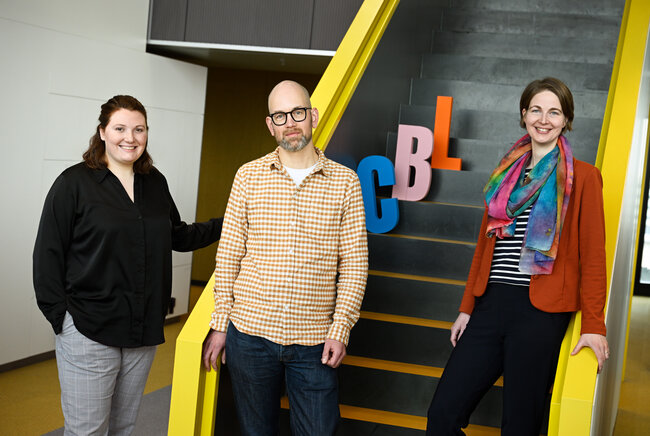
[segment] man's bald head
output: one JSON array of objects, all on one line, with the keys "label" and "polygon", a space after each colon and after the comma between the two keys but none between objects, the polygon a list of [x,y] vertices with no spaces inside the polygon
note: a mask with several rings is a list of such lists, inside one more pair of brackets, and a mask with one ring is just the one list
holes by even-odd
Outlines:
[{"label": "man's bald head", "polygon": [[277,101],[281,96],[285,96],[287,94],[298,94],[298,97],[301,101],[300,105],[307,107],[311,107],[310,97],[309,93],[305,87],[295,81],[285,80],[276,85],[271,91],[268,97],[268,103],[269,113],[273,113],[274,111],[281,110],[277,106]]},{"label": "man's bald head", "polygon": [[277,84],[270,93],[268,99],[269,115],[265,118],[270,134],[274,136],[279,146],[283,149],[290,152],[299,152],[312,143],[312,129],[318,125],[318,110],[311,107],[309,92],[304,87],[295,81],[286,80]]}]

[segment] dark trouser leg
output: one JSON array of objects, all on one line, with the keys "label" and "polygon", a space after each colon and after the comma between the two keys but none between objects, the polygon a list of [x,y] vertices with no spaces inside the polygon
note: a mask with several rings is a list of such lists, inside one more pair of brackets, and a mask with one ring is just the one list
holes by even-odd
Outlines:
[{"label": "dark trouser leg", "polygon": [[504,406],[502,425],[502,435],[532,436],[539,435],[542,423],[546,398],[555,374],[560,346],[572,313],[549,313],[538,310],[530,302],[528,292],[524,294],[513,294],[507,322],[508,330],[505,337],[504,381],[503,398]]},{"label": "dark trouser leg", "polygon": [[280,357],[280,346],[260,337],[247,335],[238,331],[231,323],[228,329],[226,341],[226,350],[227,366],[231,377],[235,404],[242,434],[246,436],[278,435],[281,388],[284,375],[284,369]]},{"label": "dark trouser leg", "polygon": [[292,345],[283,347],[283,357],[290,408],[290,421],[293,436],[329,436],[335,434],[340,418],[338,399],[338,385],[337,370],[321,363],[323,344],[315,346]]},{"label": "dark trouser leg", "polygon": [[498,296],[488,290],[485,295],[477,300],[475,308],[466,329],[452,353],[439,382],[428,412],[427,435],[464,435],[460,429],[468,425],[470,415],[480,400],[502,373],[503,349],[501,328],[502,324]]}]

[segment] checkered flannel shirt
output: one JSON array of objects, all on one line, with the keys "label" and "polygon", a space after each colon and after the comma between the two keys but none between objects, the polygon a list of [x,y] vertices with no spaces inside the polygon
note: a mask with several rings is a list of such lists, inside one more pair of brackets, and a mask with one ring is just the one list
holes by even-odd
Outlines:
[{"label": "checkered flannel shirt", "polygon": [[367,277],[368,258],[364,208],[359,180],[353,171],[328,159],[317,149],[318,159],[313,171],[297,186],[283,167],[277,150],[242,166],[236,174],[225,214],[223,227],[216,258],[214,297],[215,307],[210,324],[211,329],[226,332],[229,320],[240,331],[251,335],[260,336],[279,344],[317,345],[327,339],[334,339],[347,345],[351,329],[358,319]]}]

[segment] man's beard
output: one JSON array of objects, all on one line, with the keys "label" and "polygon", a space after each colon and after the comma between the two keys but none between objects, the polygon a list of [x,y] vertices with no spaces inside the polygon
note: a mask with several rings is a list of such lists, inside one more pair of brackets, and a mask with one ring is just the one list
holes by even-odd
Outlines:
[{"label": "man's beard", "polygon": [[278,145],[287,151],[292,152],[297,152],[305,148],[311,139],[311,135],[308,139],[305,135],[302,135],[299,141],[293,145],[287,140],[283,138],[283,139],[277,141]]}]

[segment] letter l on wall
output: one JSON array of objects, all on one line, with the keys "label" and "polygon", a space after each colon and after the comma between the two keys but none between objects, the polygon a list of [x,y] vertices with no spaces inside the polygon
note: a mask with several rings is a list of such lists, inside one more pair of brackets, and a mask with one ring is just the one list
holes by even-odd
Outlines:
[{"label": "letter l on wall", "polygon": [[461,171],[461,158],[448,157],[448,150],[449,146],[451,118],[453,102],[453,98],[448,96],[437,96],[434,130],[434,147],[431,159],[431,168],[454,170]]}]

